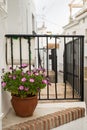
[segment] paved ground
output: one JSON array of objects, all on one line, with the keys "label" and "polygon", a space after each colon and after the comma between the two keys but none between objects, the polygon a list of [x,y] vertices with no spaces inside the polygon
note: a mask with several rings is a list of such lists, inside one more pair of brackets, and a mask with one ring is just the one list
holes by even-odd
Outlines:
[{"label": "paved ground", "polygon": [[87,115],[86,117],[73,121],[69,123],[63,125],[59,127],[52,129],[55,130],[87,130]]},{"label": "paved ground", "polygon": [[[56,99],[57,96],[57,99],[64,99],[66,97],[67,98],[71,98],[72,100],[73,96],[73,92],[74,94],[74,98],[79,98],[79,97],[74,90],[74,93],[72,87],[68,84],[66,84],[66,90],[65,88],[65,84],[63,82],[63,73],[62,72],[58,72],[57,79],[57,83],[55,83],[55,72],[54,71],[50,71],[48,72],[50,77],[51,86],[47,86],[45,89],[41,90],[41,94],[40,99],[47,99],[48,94],[49,95],[49,99]],[[66,95],[65,97],[65,93],[66,91]]]},{"label": "paved ground", "polygon": [[[57,83],[55,87],[55,84],[53,83],[52,82],[50,87],[49,85],[49,99],[55,99],[56,98],[56,94],[57,94],[57,98],[60,99],[64,99],[65,89],[65,84],[63,83]],[[66,98],[71,98],[72,100],[73,96],[73,91],[72,87],[68,84],[66,86]],[[47,95],[48,95],[47,91],[47,87],[45,88],[42,90],[41,89],[41,94],[40,98],[43,99],[47,99]],[[74,96],[75,98],[79,98],[79,97],[74,90]],[[56,86],[56,90],[55,88]]]}]

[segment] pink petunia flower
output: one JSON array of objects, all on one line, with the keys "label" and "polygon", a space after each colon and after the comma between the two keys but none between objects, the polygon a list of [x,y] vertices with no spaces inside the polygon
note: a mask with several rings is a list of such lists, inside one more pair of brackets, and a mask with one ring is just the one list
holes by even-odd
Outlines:
[{"label": "pink petunia flower", "polygon": [[44,84],[48,84],[48,81],[46,80],[42,80],[43,85]]},{"label": "pink petunia flower", "polygon": [[24,86],[20,85],[18,89],[20,90],[24,90]]},{"label": "pink petunia flower", "polygon": [[36,72],[35,75],[38,76],[40,74]]},{"label": "pink petunia flower", "polygon": [[12,75],[9,75],[9,78],[12,78]]},{"label": "pink petunia flower", "polygon": [[3,88],[6,86],[6,82],[2,82],[1,84]]},{"label": "pink petunia flower", "polygon": [[26,80],[26,78],[25,77],[20,80],[23,82],[27,81]]},{"label": "pink petunia flower", "polygon": [[33,77],[32,79],[31,77],[29,81],[33,83],[34,81]]},{"label": "pink petunia flower", "polygon": [[16,78],[16,76],[13,76],[14,81]]},{"label": "pink petunia flower", "polygon": [[24,63],[24,65],[23,63],[21,67],[24,68],[28,66],[28,65]]},{"label": "pink petunia flower", "polygon": [[21,74],[23,77],[24,73],[24,72],[22,72]]},{"label": "pink petunia flower", "polygon": [[43,69],[40,67],[37,69],[40,71]]},{"label": "pink petunia flower", "polygon": [[23,89],[26,91],[27,91],[30,89],[28,88]]},{"label": "pink petunia flower", "polygon": [[31,72],[30,71],[26,72],[29,74],[27,75],[31,75]]}]

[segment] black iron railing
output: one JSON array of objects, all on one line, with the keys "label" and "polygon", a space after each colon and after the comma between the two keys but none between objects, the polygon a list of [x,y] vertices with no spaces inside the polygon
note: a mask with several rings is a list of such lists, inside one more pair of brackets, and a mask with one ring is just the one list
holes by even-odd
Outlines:
[{"label": "black iron railing", "polygon": [[[47,85],[46,89],[39,93],[39,99],[42,100],[75,100],[84,100],[84,36],[80,35],[74,35],[76,36],[70,35],[29,35],[21,34],[23,35],[13,34],[7,34],[5,35],[6,39],[6,61],[7,65],[11,65],[13,69],[15,65],[20,65],[20,67],[23,63],[27,63],[29,66],[29,70],[31,70],[33,66],[34,67],[38,68],[40,66],[46,69],[47,75],[49,78],[52,84],[51,86]],[[63,68],[61,71],[60,67],[60,61],[62,62]],[[63,83],[59,84],[61,81],[60,79],[62,79],[62,82]],[[61,56],[62,53],[62,58],[60,58]],[[28,50],[28,54],[27,52]],[[24,56],[25,54],[25,58]]]}]

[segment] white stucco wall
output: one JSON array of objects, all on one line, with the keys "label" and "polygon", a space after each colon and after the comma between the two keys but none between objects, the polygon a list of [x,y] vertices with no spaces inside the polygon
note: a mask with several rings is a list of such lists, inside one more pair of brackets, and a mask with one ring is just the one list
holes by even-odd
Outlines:
[{"label": "white stucco wall", "polygon": [[[6,68],[5,59],[5,40],[4,36],[6,32],[7,28],[6,21],[7,23],[7,12],[3,9],[5,8],[2,8],[1,4],[0,6],[0,83],[1,81],[2,69],[3,67]],[[0,124],[1,126],[1,121],[2,115],[7,113],[9,109],[10,105],[9,104],[9,98],[7,93],[3,92],[1,85],[1,82],[0,84]],[[0,130],[2,129],[0,125]]]},{"label": "white stucco wall", "polygon": [[[84,35],[85,36],[85,31],[87,28],[87,16],[85,16],[85,22],[83,22],[83,19],[78,19],[78,24],[75,25],[68,28],[65,28],[65,34],[68,35],[66,34],[70,35],[73,35],[73,32],[76,31],[76,35]],[[86,50],[87,52],[86,48],[87,44],[86,46],[87,43],[85,42],[84,45],[84,51],[85,55],[84,60],[84,67],[86,67],[87,65],[87,59]],[[84,41],[85,41],[85,37],[84,37]]]},{"label": "white stucco wall", "polygon": [[[33,1],[34,0],[18,0],[12,1],[14,0],[9,0],[8,3],[8,15],[7,22],[8,26],[7,33],[10,34],[32,34],[32,30],[33,31],[36,31],[36,24],[35,11],[35,7]],[[26,49],[27,51],[28,47],[27,40],[23,40],[22,38],[22,48],[25,48],[22,51],[23,55],[22,58],[23,56],[23,61],[27,60],[28,63],[28,58],[29,60],[28,55]],[[32,61],[31,61],[33,65],[35,58],[35,41],[33,40],[31,40],[31,47],[32,57]],[[20,45],[15,44],[14,46],[15,46],[14,55],[14,59],[17,61],[19,61],[18,51],[16,54],[15,51],[17,51],[18,50],[19,52],[18,47]],[[9,63],[11,63],[10,54],[8,50],[8,59]],[[33,30],[32,23],[33,25],[32,15],[34,16],[34,30]],[[16,43],[18,43],[18,41],[16,40],[13,41]],[[10,50],[10,47],[7,49]]]},{"label": "white stucco wall", "polygon": [[[86,28],[87,30],[87,14],[86,12],[84,16],[84,14],[79,17],[78,17],[74,20],[72,20],[74,21],[68,24],[69,25],[64,26],[64,30],[63,34],[66,35],[74,35],[74,32],[76,32],[76,35],[85,35],[83,36],[87,35],[85,33]],[[84,45],[84,55],[85,53],[84,58],[84,67],[86,67],[87,65],[87,43],[85,42]],[[60,49],[59,47],[60,57],[61,57],[63,53],[64,50],[62,49],[64,48],[63,45],[64,43],[61,39]],[[62,58],[59,58],[59,64],[63,64],[63,62]],[[84,42],[85,40],[85,38],[84,36]]]},{"label": "white stucco wall", "polygon": [[58,70],[63,72],[63,62],[64,50],[64,39],[62,38],[60,38],[59,43],[59,54],[58,58],[59,66],[58,68],[60,69]]},{"label": "white stucco wall", "polygon": [[[4,66],[5,69],[7,69],[7,66],[5,60],[5,44],[6,40],[4,36],[4,35],[8,33],[15,34],[15,33],[18,34],[31,34],[32,32],[32,14],[35,15],[35,9],[34,5],[33,0],[8,0],[8,4],[7,2],[6,4],[2,9],[0,4],[0,78],[2,74],[1,70]],[[11,105],[10,101],[10,97],[9,93],[2,90],[1,85],[0,83],[0,122],[1,120],[1,116],[3,112],[4,116],[8,111]],[[33,50],[35,46],[35,43],[36,42],[32,41],[33,43],[31,49],[32,47],[32,51]],[[34,59],[34,52],[31,53],[33,53],[32,55],[32,59]],[[24,50],[26,51],[26,47],[27,48],[24,44],[23,48],[25,48]],[[27,53],[26,55],[25,51],[23,57],[26,57]],[[28,9],[28,18],[26,14],[26,13]],[[19,47],[17,46],[16,45],[15,50]],[[24,40],[23,42],[25,42]],[[0,80],[1,82],[1,78]],[[1,130],[1,126],[0,129]],[[36,28],[36,25],[35,26]],[[17,52],[16,53],[17,55]]]},{"label": "white stucco wall", "polygon": [[[32,13],[35,17],[35,7],[33,1],[34,0],[9,0],[8,3],[8,28],[7,33],[11,33],[16,34],[14,33],[19,34],[32,34]],[[36,23],[35,26],[36,28]]]}]

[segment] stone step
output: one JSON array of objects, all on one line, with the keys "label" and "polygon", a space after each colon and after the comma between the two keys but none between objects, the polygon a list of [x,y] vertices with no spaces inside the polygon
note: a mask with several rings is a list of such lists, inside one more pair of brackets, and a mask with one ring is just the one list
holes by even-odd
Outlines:
[{"label": "stone step", "polygon": [[41,117],[39,117],[35,119],[27,121],[23,123],[21,123],[11,126],[7,128],[2,129],[5,130],[49,130],[60,126],[64,124],[72,121],[85,116],[85,108],[81,107],[74,107],[72,108],[68,108],[64,110],[59,111],[49,114],[45,115]]}]

